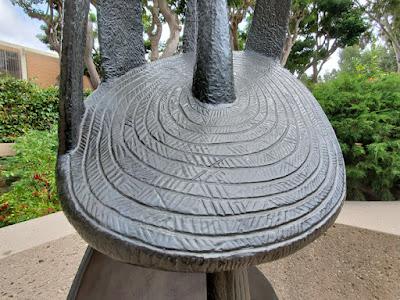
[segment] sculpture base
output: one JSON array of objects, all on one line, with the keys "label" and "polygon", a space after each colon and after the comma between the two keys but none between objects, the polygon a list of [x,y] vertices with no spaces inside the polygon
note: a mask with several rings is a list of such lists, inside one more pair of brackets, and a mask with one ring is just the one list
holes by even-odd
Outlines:
[{"label": "sculpture base", "polygon": [[[82,261],[72,285],[67,300],[95,299],[98,300],[105,299],[169,300],[178,299],[201,300],[224,299],[213,296],[207,295],[207,287],[210,287],[210,278],[230,278],[230,272],[226,272],[215,274],[193,273],[183,273],[162,271],[153,269],[144,268],[119,262],[112,259],[104,255],[90,247],[88,247]],[[255,267],[250,267],[246,273],[248,273],[248,281],[251,300],[273,300],[278,299],[271,285],[261,272]]]}]

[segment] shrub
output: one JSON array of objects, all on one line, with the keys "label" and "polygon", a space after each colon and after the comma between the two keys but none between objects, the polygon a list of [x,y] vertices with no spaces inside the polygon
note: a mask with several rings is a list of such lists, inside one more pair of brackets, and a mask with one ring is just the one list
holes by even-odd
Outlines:
[{"label": "shrub", "polygon": [[382,72],[375,68],[366,68],[360,64],[357,69],[357,73],[347,72],[340,72],[334,79],[314,86],[313,93],[320,103],[331,122],[335,130],[343,152],[346,164],[348,185],[348,198],[352,200],[376,199],[387,200],[394,200],[399,187],[400,173],[400,74]]},{"label": "shrub", "polygon": [[0,142],[13,142],[15,138],[22,135],[30,129],[41,130],[48,130],[57,122],[58,114],[58,87],[51,87],[43,89],[39,87],[34,83],[22,80],[18,80],[11,77],[0,77]]},{"label": "shrub", "polygon": [[12,224],[48,214],[56,211],[61,210],[56,191],[55,176],[55,169],[57,146],[57,131],[56,127],[52,127],[50,131],[40,131],[34,130],[30,131],[25,135],[16,139],[15,149],[17,153],[15,157],[10,157],[5,160],[5,169],[2,175],[7,178],[19,177],[19,180],[13,183],[10,191],[0,196],[0,227]]}]

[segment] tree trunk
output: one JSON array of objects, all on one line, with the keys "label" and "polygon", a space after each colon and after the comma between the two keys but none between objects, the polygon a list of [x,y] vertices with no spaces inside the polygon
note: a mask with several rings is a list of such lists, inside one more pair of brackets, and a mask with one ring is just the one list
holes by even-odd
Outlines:
[{"label": "tree trunk", "polygon": [[89,75],[91,84],[93,89],[96,89],[99,85],[101,81],[95,65],[93,61],[92,51],[93,47],[93,25],[92,23],[89,19],[87,23],[86,41],[84,57],[84,59]]},{"label": "tree trunk", "polygon": [[395,53],[397,66],[397,72],[400,73],[400,44],[396,43],[392,41],[392,45]]},{"label": "tree trunk", "polygon": [[239,51],[240,49],[239,45],[238,32],[238,23],[234,22],[231,22],[230,29],[232,45],[232,47],[234,51]]},{"label": "tree trunk", "polygon": [[164,17],[169,27],[170,33],[170,35],[166,43],[166,47],[163,52],[161,58],[165,58],[173,55],[177,50],[179,42],[179,39],[181,28],[179,25],[179,20],[177,15],[170,9],[166,0],[159,0],[159,8],[161,13]]},{"label": "tree trunk", "polygon": [[317,83],[318,81],[318,77],[319,73],[318,68],[318,61],[314,60],[312,64],[312,68],[313,72],[312,75],[312,79],[313,83]]},{"label": "tree trunk", "polygon": [[161,22],[159,18],[159,2],[158,0],[154,0],[152,6],[149,6],[146,0],[145,4],[148,9],[149,9],[152,15],[152,23],[150,28],[148,28],[146,32],[149,38],[150,42],[151,49],[150,60],[153,61],[157,60],[159,57],[159,44],[162,33],[162,26]]},{"label": "tree trunk", "polygon": [[154,61],[158,59],[159,57],[159,41],[160,39],[155,36],[151,37],[149,36],[151,48],[150,59],[150,61]]},{"label": "tree trunk", "polygon": [[284,67],[286,65],[290,54],[293,46],[293,38],[291,34],[289,32],[288,35],[285,41],[284,47],[281,59],[281,65]]}]

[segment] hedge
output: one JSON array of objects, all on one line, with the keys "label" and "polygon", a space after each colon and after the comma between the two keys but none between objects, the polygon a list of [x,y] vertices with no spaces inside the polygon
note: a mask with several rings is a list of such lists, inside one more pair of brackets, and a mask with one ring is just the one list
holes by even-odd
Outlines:
[{"label": "hedge", "polygon": [[346,165],[348,189],[348,199],[355,200],[398,200],[400,187],[400,73],[368,72],[359,69],[356,73],[348,72],[341,72],[335,78],[323,83],[318,84],[313,88],[313,93],[320,103],[332,124],[335,130],[343,152]]},{"label": "hedge", "polygon": [[0,142],[14,142],[17,137],[21,136],[26,132],[30,130],[49,130],[57,122],[58,116],[58,87],[41,88],[31,82],[23,80],[17,80],[11,77],[0,77]]}]

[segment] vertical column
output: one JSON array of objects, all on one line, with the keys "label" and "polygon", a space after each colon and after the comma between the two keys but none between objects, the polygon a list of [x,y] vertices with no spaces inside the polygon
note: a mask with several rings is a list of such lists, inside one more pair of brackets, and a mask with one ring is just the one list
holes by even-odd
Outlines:
[{"label": "vertical column", "polygon": [[250,290],[249,285],[248,274],[247,269],[238,269],[238,270],[223,272],[215,273],[211,273],[207,274],[207,300],[250,300]]},{"label": "vertical column", "polygon": [[232,103],[235,99],[233,69],[233,60],[230,39],[228,12],[227,4],[226,0],[218,0],[208,1],[202,0],[197,3],[198,26],[197,49],[192,90],[194,95],[199,101],[211,104]]},{"label": "vertical column", "polygon": [[183,38],[183,52],[186,53],[193,52],[193,54],[196,50],[197,32],[198,28],[197,24],[198,20],[197,15],[197,0],[188,0],[187,3],[185,15],[185,22]]},{"label": "vertical column", "polygon": [[83,84],[82,80],[84,69],[83,57],[84,53],[86,38],[86,29],[90,0],[69,0],[65,1],[64,12],[64,22],[62,38],[61,72],[60,77],[60,91],[59,114],[59,154],[63,154],[72,149],[76,146],[79,132],[80,122],[84,112],[83,95]]},{"label": "vertical column", "polygon": [[21,70],[21,78],[24,80],[28,80],[27,67],[26,57],[26,53],[25,48],[21,48],[20,50],[20,54]]},{"label": "vertical column", "polygon": [[142,8],[140,0],[97,0],[98,23],[100,50],[102,58],[102,64],[105,74],[104,73],[105,80],[121,76],[130,70],[145,63],[145,52],[143,40],[143,27],[141,19],[142,15]]},{"label": "vertical column", "polygon": [[287,32],[291,0],[257,0],[252,23],[250,28],[246,45],[246,50],[251,50],[272,58],[280,59],[282,53],[283,45]]}]

